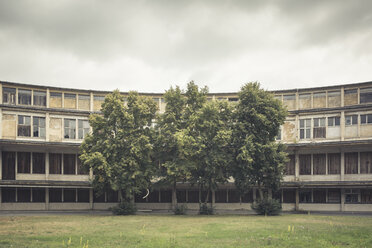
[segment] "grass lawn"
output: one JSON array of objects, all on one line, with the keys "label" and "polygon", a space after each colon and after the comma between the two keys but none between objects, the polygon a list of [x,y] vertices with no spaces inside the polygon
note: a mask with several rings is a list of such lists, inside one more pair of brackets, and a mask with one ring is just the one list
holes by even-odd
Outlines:
[{"label": "grass lawn", "polygon": [[306,215],[285,215],[273,217],[255,216],[225,216],[221,215],[209,216],[177,216],[167,215],[110,216],[58,215],[60,216],[38,216],[16,217],[0,216],[0,247],[84,247],[88,243],[88,247],[191,247],[195,248],[204,247],[350,247],[372,247],[372,216],[328,216]]}]

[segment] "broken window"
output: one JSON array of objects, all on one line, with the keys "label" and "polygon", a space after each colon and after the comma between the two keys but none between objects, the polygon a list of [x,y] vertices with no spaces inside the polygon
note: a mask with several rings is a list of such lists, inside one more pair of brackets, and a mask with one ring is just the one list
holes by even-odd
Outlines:
[{"label": "broken window", "polygon": [[36,174],[36,173],[40,174],[44,174],[45,172],[45,153],[32,153],[32,172]]},{"label": "broken window", "polygon": [[357,125],[358,123],[358,115],[346,115],[345,118],[345,125]]},{"label": "broken window", "polygon": [[31,135],[31,118],[32,117],[28,116],[19,115],[18,118],[18,136],[30,137]]},{"label": "broken window", "polygon": [[218,203],[226,203],[227,201],[227,191],[225,190],[219,189],[221,190],[216,190],[215,193],[215,202]]},{"label": "broken window", "polygon": [[38,137],[45,138],[45,117],[35,117],[34,115],[33,120],[33,137]]},{"label": "broken window", "polygon": [[360,191],[359,189],[348,189],[346,190],[345,191],[345,203],[359,203],[359,199]]},{"label": "broken window", "polygon": [[314,118],[314,122],[313,135],[314,138],[325,138],[326,136],[325,118]]},{"label": "broken window", "polygon": [[76,120],[74,119],[64,119],[64,138],[69,139],[75,139],[76,135]]},{"label": "broken window", "polygon": [[361,190],[361,203],[365,203],[370,204],[372,203],[372,190],[370,189],[365,189]]},{"label": "broken window", "polygon": [[328,174],[340,174],[341,156],[341,154],[339,153],[331,153],[329,154],[328,155]]},{"label": "broken window", "polygon": [[313,157],[313,174],[316,175],[325,175],[326,173],[326,154],[314,154]]},{"label": "broken window", "polygon": [[361,152],[360,155],[360,173],[363,174],[371,174],[372,172],[372,152]]},{"label": "broken window", "polygon": [[44,91],[34,91],[33,94],[33,105],[38,106],[46,106],[46,92]]},{"label": "broken window", "polygon": [[283,203],[295,203],[295,195],[296,197],[295,190],[293,189],[284,189],[283,192]]},{"label": "broken window", "polygon": [[311,190],[309,190],[303,189],[305,190],[300,190],[299,195],[299,202],[302,203],[311,203],[312,201],[312,197]]},{"label": "broken window", "polygon": [[89,198],[90,194],[89,189],[77,189],[78,197],[77,201],[80,202],[89,202]]},{"label": "broken window", "polygon": [[29,152],[18,152],[17,155],[17,172],[20,173],[30,173],[30,169],[31,155]]},{"label": "broken window", "polygon": [[363,88],[365,89],[360,89],[360,102],[361,104],[366,103],[371,103],[372,101],[372,88]]},{"label": "broken window", "polygon": [[32,201],[35,202],[45,202],[45,189],[43,188],[32,188]]},{"label": "broken window", "polygon": [[16,202],[16,189],[14,188],[2,187],[4,188],[1,188],[2,197],[1,199],[3,203]]},{"label": "broken window", "polygon": [[311,173],[311,155],[299,155],[299,159],[300,175],[310,175]]},{"label": "broken window", "polygon": [[285,174],[288,175],[295,175],[295,155],[289,155],[288,157],[289,161],[286,163],[286,167]]},{"label": "broken window", "polygon": [[358,174],[358,153],[354,152],[355,153],[345,153],[344,157],[345,159],[345,174]]},{"label": "broken window", "polygon": [[17,202],[31,202],[31,188],[18,188],[17,191]]},{"label": "broken window", "polygon": [[371,124],[372,122],[372,114],[364,114],[366,115],[361,115],[361,124]]},{"label": "broken window", "polygon": [[63,172],[61,171],[62,165],[62,156],[61,154],[51,153],[49,155],[49,173],[52,174],[60,174]]},{"label": "broken window", "polygon": [[50,188],[49,191],[49,202],[62,202],[62,189],[60,188]]},{"label": "broken window", "polygon": [[31,105],[31,90],[27,90],[19,89],[18,92],[18,104],[25,105]]},{"label": "broken window", "polygon": [[75,174],[75,169],[76,155],[74,154],[63,154],[63,173],[66,174]]},{"label": "broken window", "polygon": [[300,122],[300,139],[310,139],[311,135],[311,119],[301,119]]},{"label": "broken window", "polygon": [[76,189],[63,189],[63,197],[64,195],[63,200],[65,202],[76,202]]},{"label": "broken window", "polygon": [[336,126],[340,126],[340,117],[328,117],[328,125],[329,127]]},{"label": "broken window", "polygon": [[82,139],[89,133],[90,129],[89,121],[87,120],[78,120],[78,139]]},{"label": "broken window", "polygon": [[341,194],[340,189],[328,189],[328,203],[340,203],[341,201]]},{"label": "broken window", "polygon": [[160,202],[165,203],[171,203],[172,201],[172,191],[170,190],[162,190],[160,193]]},{"label": "broken window", "polygon": [[16,90],[15,88],[11,88],[3,87],[3,103],[6,104],[16,104]]},{"label": "broken window", "polygon": [[326,190],[324,189],[314,189],[313,192],[313,202],[316,203],[326,203]]}]

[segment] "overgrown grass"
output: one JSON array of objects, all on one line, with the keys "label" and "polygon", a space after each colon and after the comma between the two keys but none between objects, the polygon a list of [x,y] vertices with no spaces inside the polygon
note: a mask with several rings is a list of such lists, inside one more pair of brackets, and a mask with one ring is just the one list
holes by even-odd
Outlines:
[{"label": "overgrown grass", "polygon": [[163,216],[150,215],[130,216],[88,216],[64,215],[58,216],[0,217],[0,247],[88,247],[111,247],[259,247],[372,247],[372,216],[326,216],[304,215],[285,215],[272,217],[258,216]]}]

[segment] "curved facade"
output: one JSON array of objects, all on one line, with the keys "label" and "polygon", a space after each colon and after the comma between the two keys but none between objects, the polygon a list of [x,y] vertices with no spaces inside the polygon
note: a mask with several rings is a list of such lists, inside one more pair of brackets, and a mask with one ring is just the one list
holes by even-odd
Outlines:
[{"label": "curved facade", "polygon": [[[0,210],[75,210],[106,209],[118,203],[118,192],[107,192],[98,198],[94,193],[89,182],[93,175],[81,169],[78,157],[79,146],[84,136],[90,129],[88,121],[88,115],[99,111],[105,95],[110,92],[38,86],[0,81],[0,168]],[[278,141],[287,144],[290,156],[281,190],[275,197],[281,200],[284,210],[322,211],[372,211],[372,82],[334,86],[276,91],[271,92],[289,109],[289,114],[277,137]],[[232,183],[228,183],[212,194],[210,201],[214,202],[217,209],[250,209],[250,204],[256,197],[255,190],[243,196],[239,195]],[[136,199],[138,209],[171,209],[171,189],[156,189],[144,200],[139,195]],[[198,209],[199,198],[204,194],[186,184],[179,184],[178,203],[187,202],[190,209]],[[236,93],[210,93],[207,100],[219,100],[238,101]],[[143,93],[158,103],[160,113],[164,111],[165,104],[161,94]]]}]

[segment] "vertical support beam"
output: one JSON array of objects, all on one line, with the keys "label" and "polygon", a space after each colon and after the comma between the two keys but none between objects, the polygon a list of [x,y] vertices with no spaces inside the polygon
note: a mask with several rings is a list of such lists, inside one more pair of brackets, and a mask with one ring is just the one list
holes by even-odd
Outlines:
[{"label": "vertical support beam", "polygon": [[61,100],[62,104],[62,108],[64,108],[64,100],[65,96],[64,98],[64,92],[62,92],[62,99]]},{"label": "vertical support beam", "polygon": [[[89,191],[89,206],[92,211],[93,209],[93,205],[94,207],[93,202],[93,197],[94,199],[93,192],[93,188],[90,188]],[[121,201],[120,197],[120,193],[119,196],[119,201]]]},{"label": "vertical support beam", "polygon": [[295,211],[299,211],[299,190],[300,189],[296,188],[295,193]]},{"label": "vertical support beam", "polygon": [[357,164],[358,162],[358,169],[357,167],[358,173],[359,175],[360,173],[360,152],[358,152],[358,159]]},{"label": "vertical support beam", "polygon": [[46,95],[46,108],[49,108],[50,106],[50,92],[49,88],[47,88]]},{"label": "vertical support beam", "polygon": [[229,201],[229,189],[226,189],[226,203],[230,202]]},{"label": "vertical support beam", "polygon": [[345,164],[345,157],[344,157],[345,155],[343,149],[341,149],[341,161],[340,176],[340,180],[343,181],[344,181]]},{"label": "vertical support beam", "polygon": [[328,153],[324,154],[326,155],[326,162],[325,160],[326,164],[326,169],[325,174],[328,175],[328,165],[329,167],[328,162]]},{"label": "vertical support beam", "polygon": [[50,117],[49,113],[46,113],[45,120],[45,126],[46,124],[45,129],[45,137],[46,135],[45,140],[48,141],[49,141],[49,135],[50,121]]},{"label": "vertical support beam", "polygon": [[315,174],[314,173],[313,166],[313,161],[314,161],[313,157],[313,153],[311,153],[311,175]]},{"label": "vertical support beam", "polygon": [[341,141],[344,141],[345,133],[345,112],[343,111],[341,111],[340,124],[340,135]]},{"label": "vertical support beam", "polygon": [[93,102],[94,98],[93,92],[90,92],[90,109],[89,107],[90,112],[93,112],[94,108],[94,100]]},{"label": "vertical support beam", "polygon": [[340,206],[341,204],[340,209],[343,213],[345,210],[345,190],[343,189],[341,189],[341,201]]},{"label": "vertical support beam", "polygon": [[360,89],[358,86],[357,91],[357,103],[360,104]]},{"label": "vertical support beam", "polygon": [[344,88],[342,85],[341,90],[341,107],[344,107]]},{"label": "vertical support beam", "polygon": [[293,152],[295,152],[295,180],[298,181],[299,179],[300,166],[299,161],[299,152],[297,149]]},{"label": "vertical support beam", "polygon": [[49,188],[45,188],[45,210],[49,210]]},{"label": "vertical support beam", "polygon": [[298,110],[299,110],[299,94],[297,90],[295,97],[296,100],[295,105],[295,109]]},{"label": "vertical support beam", "polygon": [[49,163],[50,165],[49,160],[50,162],[49,157],[49,152],[46,152],[45,155],[45,177],[47,181],[49,178],[49,167],[50,169]]}]

